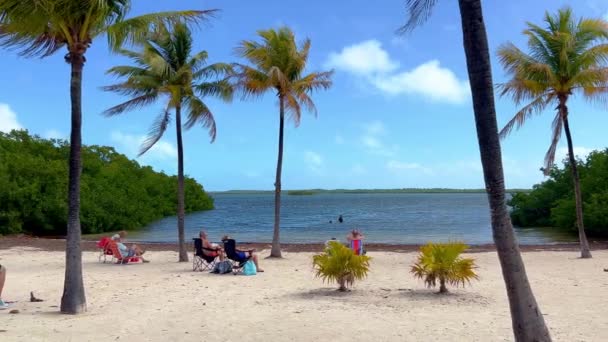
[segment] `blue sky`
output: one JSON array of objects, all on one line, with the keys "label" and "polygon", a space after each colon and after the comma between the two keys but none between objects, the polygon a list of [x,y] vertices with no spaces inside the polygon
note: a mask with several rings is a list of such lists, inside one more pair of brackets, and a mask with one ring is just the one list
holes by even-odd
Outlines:
[{"label": "blue sky", "polygon": [[[257,30],[288,25],[300,40],[308,36],[312,41],[309,71],[335,69],[334,85],[330,90],[313,95],[319,116],[305,114],[298,129],[289,123],[286,128],[283,185],[285,189],[312,188],[382,188],[429,187],[482,188],[483,183],[462,43],[457,1],[441,1],[429,22],[409,35],[400,37],[394,31],[406,20],[402,0],[387,0],[372,5],[365,0],[287,2],[276,0],[254,1],[134,0],[132,15],[155,11],[179,9],[222,9],[220,15],[195,32],[195,51],[208,50],[211,62],[239,62],[232,50],[242,39],[254,39]],[[211,145],[204,129],[196,127],[184,133],[186,173],[199,181],[209,190],[246,189],[273,189],[276,162],[278,127],[278,110],[274,96],[270,94],[260,100],[227,104],[211,99],[205,100],[214,112],[218,128],[217,141]],[[22,127],[45,137],[67,137],[69,133],[69,67],[63,60],[63,52],[45,59],[20,59],[10,51],[0,51],[4,80],[0,85],[0,130]],[[116,81],[103,74],[107,69],[126,61],[109,53],[102,37],[95,41],[87,56],[83,86],[83,137],[86,144],[110,145],[131,157],[135,157],[142,139],[163,103],[110,119],[100,116],[103,110],[122,101],[121,97],[99,91],[99,87]],[[565,5],[571,6],[579,16],[608,17],[608,2],[602,0],[486,1],[484,9],[493,61],[493,76],[496,83],[506,80],[495,56],[496,47],[509,40],[523,48],[525,44],[522,34],[526,21],[541,23],[545,10],[554,11]],[[507,187],[528,187],[544,179],[539,171],[549,142],[552,112],[547,112],[528,122],[526,126],[502,143]],[[608,126],[607,110],[577,99],[570,103],[571,123],[576,151],[582,155],[593,149],[606,147],[604,128]],[[175,133],[174,126],[152,151],[137,160],[169,173],[176,173]],[[516,112],[516,107],[507,98],[496,100],[500,127]],[[565,138],[558,153],[564,157]]]}]

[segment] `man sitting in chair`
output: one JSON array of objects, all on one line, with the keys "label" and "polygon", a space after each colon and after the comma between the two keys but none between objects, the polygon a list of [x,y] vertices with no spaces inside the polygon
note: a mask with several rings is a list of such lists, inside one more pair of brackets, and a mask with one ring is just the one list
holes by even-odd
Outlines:
[{"label": "man sitting in chair", "polygon": [[210,242],[206,233],[204,230],[200,230],[199,236],[202,242],[203,249],[203,253],[207,256],[214,257],[218,257],[218,255],[221,262],[225,259],[225,254],[224,256],[223,250],[219,245],[211,243]]},{"label": "man sitting in chair", "polygon": [[[258,255],[255,251],[255,249],[251,249],[246,251],[236,248],[236,243],[234,239],[227,235],[225,235],[222,239],[226,247],[227,256],[233,260],[240,262],[247,259],[251,259],[254,263],[258,272],[264,272],[264,270],[260,268]],[[227,242],[231,241],[231,245],[233,250],[228,250]],[[233,253],[233,255],[230,254]]]}]

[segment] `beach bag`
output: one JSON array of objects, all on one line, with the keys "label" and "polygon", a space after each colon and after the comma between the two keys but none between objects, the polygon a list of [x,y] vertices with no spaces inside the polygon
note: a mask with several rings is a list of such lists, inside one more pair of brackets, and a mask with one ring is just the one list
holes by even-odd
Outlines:
[{"label": "beach bag", "polygon": [[255,265],[254,262],[250,261],[247,261],[243,267],[243,275],[249,276],[258,274],[257,273],[257,270]]},{"label": "beach bag", "polygon": [[224,260],[226,261],[217,262],[212,272],[213,273],[221,274],[230,273],[232,270],[232,264],[230,261]]}]

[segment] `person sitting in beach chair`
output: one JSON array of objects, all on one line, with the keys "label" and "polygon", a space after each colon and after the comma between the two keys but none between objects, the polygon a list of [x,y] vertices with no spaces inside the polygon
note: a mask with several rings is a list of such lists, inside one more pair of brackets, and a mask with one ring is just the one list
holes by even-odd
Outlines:
[{"label": "person sitting in beach chair", "polygon": [[[149,260],[144,259],[143,255],[145,251],[135,244],[132,244],[129,248],[122,242],[126,236],[126,231],[122,231],[112,237],[112,242],[110,242],[110,249],[111,247],[115,258],[119,259],[119,262],[124,263],[130,262],[139,261],[140,258],[143,263],[148,263]],[[120,255],[117,255],[116,251],[117,249]],[[115,248],[112,247],[115,246]]]},{"label": "person sitting in beach chair", "polygon": [[363,247],[363,242],[364,236],[359,230],[355,229],[353,230],[347,234],[346,238],[348,242],[349,246],[354,252],[357,255],[363,255],[367,254]]},{"label": "person sitting in beach chair", "polygon": [[253,261],[255,265],[258,272],[264,272],[264,270],[260,268],[258,259],[258,255],[256,254],[254,248],[246,251],[237,249],[235,240],[228,236],[225,236],[221,239],[224,245],[224,249],[227,258],[232,260],[238,263],[237,265],[234,265],[235,272],[242,268],[245,264],[249,260]]},{"label": "person sitting in beach chair", "polygon": [[199,234],[199,238],[193,238],[194,244],[193,271],[204,271],[210,269],[212,270],[215,265],[217,259],[219,258],[220,262],[224,260],[224,256],[222,248],[209,242],[206,232],[201,230]]}]

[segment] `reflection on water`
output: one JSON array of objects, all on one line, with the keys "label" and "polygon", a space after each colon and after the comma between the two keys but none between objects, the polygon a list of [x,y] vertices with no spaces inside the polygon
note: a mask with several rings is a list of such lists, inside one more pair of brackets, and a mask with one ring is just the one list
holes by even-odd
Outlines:
[{"label": "reflection on water", "polygon": [[[492,243],[487,196],[483,194],[320,194],[309,196],[283,196],[281,217],[281,241],[288,243],[322,242],[333,237],[343,239],[349,229],[358,228],[364,232],[367,242],[403,244],[413,244],[437,241],[462,240],[470,244]],[[215,194],[216,210],[193,213],[186,216],[186,237],[195,237],[202,226],[208,231],[212,240],[218,241],[223,235],[228,234],[243,242],[270,242],[272,237],[274,210],[272,194],[257,195]],[[132,240],[156,242],[173,242],[177,240],[176,217],[169,217],[153,223],[141,231],[129,233]],[[576,241],[576,237],[548,228],[515,229],[521,244],[547,244]],[[344,224],[337,223],[338,215],[344,215]]]}]

